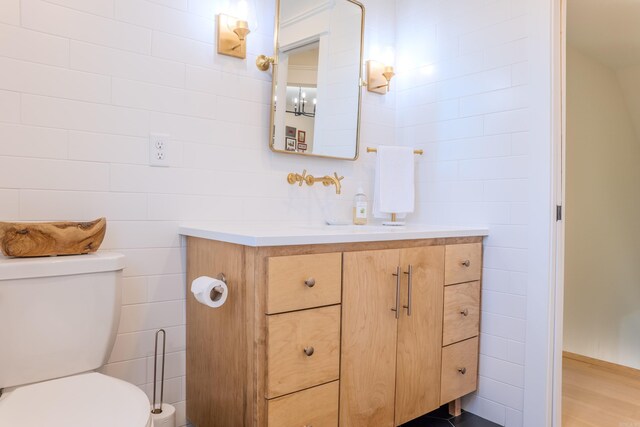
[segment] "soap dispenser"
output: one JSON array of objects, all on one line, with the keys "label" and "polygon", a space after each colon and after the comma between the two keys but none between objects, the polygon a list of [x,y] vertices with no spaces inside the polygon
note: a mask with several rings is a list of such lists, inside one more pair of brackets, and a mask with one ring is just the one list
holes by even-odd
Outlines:
[{"label": "soap dispenser", "polygon": [[354,198],[353,213],[353,224],[358,225],[366,225],[368,218],[368,200],[366,196],[362,187],[359,187],[356,194]]}]

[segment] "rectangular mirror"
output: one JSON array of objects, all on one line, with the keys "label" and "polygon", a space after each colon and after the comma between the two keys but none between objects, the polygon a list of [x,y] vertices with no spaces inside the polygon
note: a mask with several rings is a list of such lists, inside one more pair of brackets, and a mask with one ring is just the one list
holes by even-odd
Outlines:
[{"label": "rectangular mirror", "polygon": [[364,16],[364,5],[354,0],[279,0],[277,5],[275,47],[275,63],[273,67],[273,82],[270,147],[273,151],[282,153],[355,160],[358,156],[360,120]]}]

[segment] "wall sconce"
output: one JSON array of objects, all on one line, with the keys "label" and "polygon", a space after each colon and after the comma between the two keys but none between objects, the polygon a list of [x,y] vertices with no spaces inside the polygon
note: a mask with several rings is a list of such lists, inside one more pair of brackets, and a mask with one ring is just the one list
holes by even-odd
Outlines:
[{"label": "wall sconce", "polygon": [[239,19],[225,14],[218,14],[218,53],[221,54],[238,58],[245,59],[246,57],[246,36],[250,33],[249,24],[246,20]]},{"label": "wall sconce", "polygon": [[367,81],[366,85],[368,91],[380,94],[386,94],[390,89],[390,82],[394,75],[395,75],[393,66],[387,66],[378,61],[370,60],[367,63]]}]

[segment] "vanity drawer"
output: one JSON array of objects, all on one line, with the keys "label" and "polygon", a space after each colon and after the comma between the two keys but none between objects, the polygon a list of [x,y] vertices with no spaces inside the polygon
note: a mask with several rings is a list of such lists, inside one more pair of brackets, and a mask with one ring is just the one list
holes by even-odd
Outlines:
[{"label": "vanity drawer", "polygon": [[441,404],[447,403],[476,390],[477,386],[478,346],[478,336],[443,348],[442,355],[441,396]]},{"label": "vanity drawer", "polygon": [[340,321],[341,311],[339,305],[267,316],[267,398],[272,398],[339,379],[340,337]]},{"label": "vanity drawer", "polygon": [[336,381],[315,387],[278,398],[267,401],[268,427],[299,427],[303,426],[324,427],[337,427],[338,423],[338,414],[339,382]]},{"label": "vanity drawer", "polygon": [[480,280],[481,274],[482,243],[471,244],[447,245],[445,252],[445,285],[467,282],[471,281]]},{"label": "vanity drawer", "polygon": [[271,314],[341,303],[342,253],[329,253],[323,254],[271,257],[268,260],[267,309],[267,313]]},{"label": "vanity drawer", "polygon": [[470,282],[446,287],[445,286],[444,295],[443,347],[478,335],[479,331],[480,303],[480,282]]}]

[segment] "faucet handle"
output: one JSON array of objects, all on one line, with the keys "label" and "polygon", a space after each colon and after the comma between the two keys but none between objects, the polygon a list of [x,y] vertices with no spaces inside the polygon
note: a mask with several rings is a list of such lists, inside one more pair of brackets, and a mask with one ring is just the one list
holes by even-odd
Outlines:
[{"label": "faucet handle", "polygon": [[338,172],[334,172],[334,175],[337,181],[339,182],[343,180],[344,178],[344,176],[339,177],[337,173]]}]

